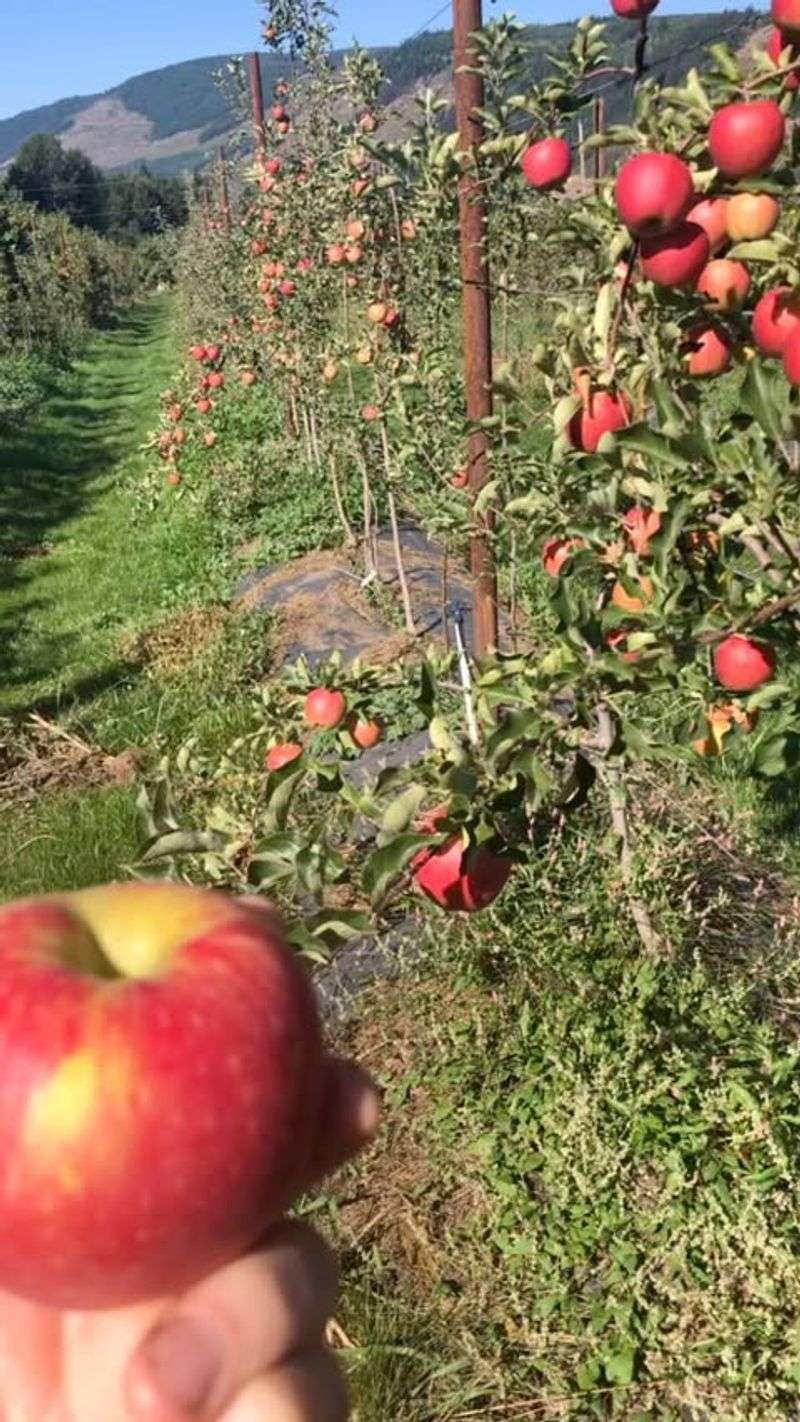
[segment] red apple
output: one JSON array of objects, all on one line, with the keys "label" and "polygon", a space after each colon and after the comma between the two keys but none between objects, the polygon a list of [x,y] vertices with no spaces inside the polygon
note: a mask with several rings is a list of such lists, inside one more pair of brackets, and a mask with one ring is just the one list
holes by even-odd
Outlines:
[{"label": "red apple", "polygon": [[170,487],[178,487],[182,482],[182,476],[174,470],[167,475],[167,482]]},{"label": "red apple", "polygon": [[371,749],[381,741],[383,736],[383,727],[380,721],[376,719],[356,719],[351,729],[352,738],[361,749]]},{"label": "red apple", "polygon": [[245,369],[241,374],[241,383],[246,387],[251,387],[256,383],[257,377],[254,371],[250,369]]},{"label": "red apple", "polygon": [[727,209],[727,227],[728,235],[733,242],[759,240],[769,236],[776,226],[780,216],[780,206],[777,200],[769,195],[743,192],[734,195],[729,199]]},{"label": "red apple", "polygon": [[193,345],[190,349],[189,353],[192,359],[201,362],[205,360],[206,356],[206,347],[203,345]]},{"label": "red apple", "polygon": [[718,645],[714,653],[714,668],[718,681],[729,690],[744,692],[752,691],[773,678],[777,659],[774,649],[768,645],[739,634],[732,634]]},{"label": "red apple", "polygon": [[450,479],[451,486],[459,490],[465,488],[469,482],[469,471],[465,468],[461,468],[453,473]]},{"label": "red apple", "polygon": [[213,408],[213,401],[206,397],[202,397],[196,401],[195,407],[197,412],[202,415],[208,414]]},{"label": "red apple", "polygon": [[757,303],[752,317],[752,330],[755,343],[765,356],[781,356],[789,338],[800,326],[800,294],[786,285],[769,290]]},{"label": "red apple", "polygon": [[207,448],[213,448],[218,440],[218,436],[215,431],[209,430],[204,434],[203,439],[204,443]]},{"label": "red apple", "polygon": [[620,219],[634,236],[648,236],[668,232],[682,221],[694,195],[694,185],[691,171],[687,164],[673,154],[654,152],[645,152],[634,155],[622,166],[616,179],[615,192],[616,205]]},{"label": "red apple", "polygon": [[708,141],[713,164],[725,178],[734,179],[756,176],[769,169],[780,152],[785,137],[785,119],[777,103],[769,98],[750,102],[738,102],[721,107],[714,115],[709,128]]},{"label": "red apple", "polygon": [[222,372],[214,371],[208,377],[208,387],[214,389],[219,389],[223,387],[225,383],[225,378]]},{"label": "red apple", "polygon": [[795,329],[789,336],[783,348],[782,354],[784,370],[787,378],[792,385],[800,385],[800,329]]},{"label": "red apple", "polygon": [[709,242],[705,231],[695,223],[686,221],[666,234],[642,238],[640,248],[640,258],[643,275],[658,285],[679,288],[693,287],[709,258]]},{"label": "red apple", "polygon": [[654,11],[660,0],[611,0],[612,9],[617,17],[632,20],[641,20]]},{"label": "red apple", "polygon": [[265,762],[266,769],[271,772],[277,771],[300,757],[303,753],[303,747],[296,743],[289,742],[277,744],[269,749]]},{"label": "red apple", "polygon": [[361,412],[362,418],[367,422],[372,422],[377,421],[380,417],[380,411],[376,406],[369,404],[362,406]]},{"label": "red apple", "polygon": [[212,363],[218,360],[221,354],[221,349],[219,345],[213,344],[205,347],[205,357],[208,362]]},{"label": "red apple", "polygon": [[[777,66],[784,67],[780,60],[784,51],[789,48],[790,52],[786,58],[785,63],[792,63],[797,60],[798,55],[791,36],[783,32],[778,28],[773,28],[766,46],[766,53]],[[796,72],[784,76],[783,83],[785,88],[792,91],[796,90],[800,85],[800,78]]]},{"label": "red apple", "polygon": [[326,729],[333,729],[341,723],[347,712],[346,698],[342,692],[324,687],[318,687],[307,694],[304,705],[304,717],[308,725]]},{"label": "red apple", "polygon": [[542,562],[547,575],[554,578],[559,576],[561,569],[569,560],[574,550],[583,546],[581,540],[575,539],[551,538],[545,542],[542,548]]},{"label": "red apple", "polygon": [[728,333],[722,328],[713,323],[696,323],[687,332],[687,343],[686,366],[689,374],[696,377],[719,375],[730,367],[732,356],[732,344]]},{"label": "red apple", "polygon": [[460,836],[456,836],[441,848],[432,852],[425,850],[416,858],[415,881],[424,894],[446,910],[473,913],[488,907],[498,896],[505,886],[512,868],[512,862],[508,857],[500,856],[483,846],[472,846],[466,850]]},{"label": "red apple", "polygon": [[747,267],[740,261],[722,258],[710,261],[703,269],[698,279],[696,290],[707,298],[708,304],[717,310],[728,312],[740,309],[744,303],[750,288],[751,280]]},{"label": "red apple", "polygon": [[533,144],[522,154],[521,165],[523,175],[531,186],[540,191],[546,191],[562,186],[571,171],[572,156],[569,144],[562,137],[549,137]]},{"label": "red apple", "polygon": [[774,25],[789,36],[800,38],[800,3],[796,0],[772,0],[771,7],[771,14]]},{"label": "red apple", "polygon": [[725,244],[729,236],[727,224],[728,198],[720,197],[701,198],[692,204],[687,213],[687,219],[703,228],[709,240],[710,251],[712,255]]},{"label": "red apple", "polygon": [[567,426],[567,437],[573,448],[586,452],[595,452],[601,439],[605,433],[621,429],[629,423],[631,412],[630,401],[624,392],[613,394],[607,391],[598,391],[591,395],[586,406],[576,412]]},{"label": "red apple", "polygon": [[176,884],[137,882],[13,902],[0,910],[0,1040],[4,1072],[0,1092],[0,1287],[51,1308],[92,1309],[126,1306],[158,1296],[181,1294],[200,1279],[246,1252],[291,1203],[308,1170],[319,1127],[323,1077],[321,1033],[313,993],[274,916],[244,907],[223,895]]},{"label": "red apple", "polygon": [[327,248],[327,260],[329,265],[341,265],[346,259],[346,255],[344,246],[338,243],[334,243]]}]

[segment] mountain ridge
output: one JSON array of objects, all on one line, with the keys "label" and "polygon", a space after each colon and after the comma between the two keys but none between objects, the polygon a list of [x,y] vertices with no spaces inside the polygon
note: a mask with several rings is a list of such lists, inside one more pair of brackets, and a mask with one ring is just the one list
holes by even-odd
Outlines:
[{"label": "mountain ridge", "polygon": [[[0,120],[0,170],[9,164],[24,141],[36,132],[57,135],[67,147],[78,147],[100,167],[113,173],[145,163],[155,171],[178,173],[203,166],[217,144],[233,131],[236,121],[213,75],[237,56],[221,54],[180,62],[138,74],[100,93],[70,96]],[[751,9],[652,17],[650,54],[654,71],[670,83],[680,82],[691,63],[698,63],[701,46],[731,35],[734,48],[765,24],[765,14]],[[451,36],[449,29],[418,34],[397,46],[372,49],[387,71],[388,87],[384,98],[392,102],[412,93],[421,81],[449,72]],[[574,28],[571,22],[525,27],[535,47],[531,63],[532,78],[543,72],[547,50],[563,50]],[[613,18],[607,20],[607,35],[614,61],[624,65],[632,60],[635,27]],[[282,56],[260,54],[265,95],[290,67]],[[609,122],[616,121],[629,99],[622,88],[617,96],[613,89],[608,97]]]}]

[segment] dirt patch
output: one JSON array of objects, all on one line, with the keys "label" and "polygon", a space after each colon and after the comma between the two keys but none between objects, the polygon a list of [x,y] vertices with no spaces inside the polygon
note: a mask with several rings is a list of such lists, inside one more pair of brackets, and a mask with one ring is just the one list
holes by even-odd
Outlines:
[{"label": "dirt patch", "polygon": [[143,752],[133,748],[116,755],[111,755],[61,727],[34,714],[22,728],[0,730],[0,805],[17,806],[28,804],[47,794],[73,789],[131,785],[135,782],[143,760]]},{"label": "dirt patch", "polygon": [[127,635],[121,640],[120,651],[125,659],[139,664],[145,671],[158,679],[170,679],[186,673],[219,641],[232,615],[223,607],[194,607],[181,612],[146,631]]}]

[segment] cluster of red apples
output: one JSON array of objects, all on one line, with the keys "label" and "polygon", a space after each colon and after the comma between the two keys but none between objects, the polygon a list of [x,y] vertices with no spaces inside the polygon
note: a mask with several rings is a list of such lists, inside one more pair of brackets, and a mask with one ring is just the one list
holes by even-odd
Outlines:
[{"label": "cluster of red apples", "polygon": [[[453,834],[439,847],[421,849],[412,862],[413,879],[420,891],[445,910],[475,913],[491,904],[504,887],[512,868],[510,859],[483,846],[465,846],[461,834]],[[320,685],[306,695],[303,708],[303,720],[312,732],[331,731],[346,727],[356,745],[364,751],[376,746],[383,738],[383,725],[377,718],[370,719],[356,714],[348,715],[347,697],[341,690]],[[276,742],[268,751],[265,762],[266,770],[275,774],[304,755],[305,746],[297,740]],[[442,805],[424,815],[415,828],[421,833],[436,834],[449,812],[449,805]]]},{"label": "cluster of red apples", "polygon": [[[638,262],[639,276],[655,285],[701,296],[705,310],[688,331],[684,365],[692,377],[719,375],[730,366],[734,351],[734,338],[718,318],[742,309],[750,294],[751,276],[744,262],[722,255],[725,245],[768,238],[780,218],[780,205],[770,194],[747,190],[698,194],[691,167],[677,154],[649,151],[635,154],[619,169],[614,192],[617,214],[631,236],[628,280],[634,279],[634,264]],[[785,117],[773,98],[725,104],[713,114],[707,137],[710,160],[725,188],[766,174],[779,156],[785,140]],[[763,293],[752,311],[752,340],[763,357],[781,358],[789,382],[800,386],[800,293],[784,285]],[[565,430],[570,444],[580,451],[595,453],[605,435],[627,426],[633,414],[631,399],[624,390],[593,390],[589,370],[573,371],[574,388],[582,403]],[[735,693],[750,693],[773,678],[777,661],[772,646],[735,632],[717,643],[712,659],[718,684]],[[563,184],[571,169],[571,152],[565,139],[553,136],[531,146],[522,157],[523,174],[537,190],[550,190]],[[796,0],[772,0],[775,26],[766,51],[777,65],[790,66],[798,57],[793,45],[800,44],[800,3]],[[659,513],[637,505],[623,517],[623,539],[640,560],[651,554],[650,540],[662,527]],[[630,595],[618,580],[609,593],[611,604],[631,614],[642,615],[654,594],[652,581],[644,573],[639,576],[640,596]],[[583,543],[574,539],[550,539],[542,550],[546,573],[555,578]],[[614,12],[623,18],[643,20],[656,6],[647,0],[612,0]],[[627,662],[637,662],[643,654],[626,648],[631,629],[623,626],[607,635],[606,644]],[[785,77],[786,88],[797,89],[800,80],[791,70]]]}]

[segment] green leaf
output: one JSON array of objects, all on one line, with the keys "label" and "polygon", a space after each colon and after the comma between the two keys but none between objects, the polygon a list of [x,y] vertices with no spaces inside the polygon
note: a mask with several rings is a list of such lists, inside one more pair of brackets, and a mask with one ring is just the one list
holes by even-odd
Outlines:
[{"label": "green leaf", "polygon": [[615,437],[619,447],[635,451],[661,461],[672,468],[681,469],[685,467],[686,461],[683,454],[675,448],[673,441],[653,430],[646,423],[640,423],[615,432]]},{"label": "green leaf", "polygon": [[386,810],[382,818],[378,840],[379,847],[384,845],[405,831],[417,813],[427,793],[425,787],[413,784],[392,802]]},{"label": "green leaf", "polygon": [[604,1358],[604,1369],[606,1377],[609,1383],[620,1385],[628,1385],[633,1381],[636,1358],[636,1350],[633,1345],[627,1344]]},{"label": "green leaf", "polygon": [[147,849],[140,859],[140,863],[145,864],[161,858],[190,854],[223,850],[228,842],[226,837],[211,831],[177,830],[161,836]]},{"label": "green leaf", "polygon": [[390,886],[402,875],[417,852],[429,841],[430,837],[418,834],[407,834],[400,836],[390,844],[376,850],[368,859],[362,875],[362,884],[372,903],[377,904],[385,895]]},{"label": "green leaf", "polygon": [[740,403],[744,410],[755,418],[770,438],[780,440],[782,433],[782,421],[780,407],[778,403],[775,376],[768,373],[764,361],[754,360],[749,363],[740,391]]}]

